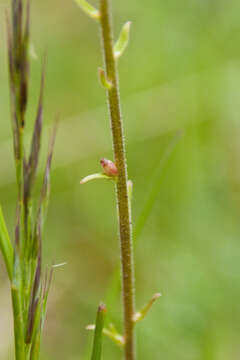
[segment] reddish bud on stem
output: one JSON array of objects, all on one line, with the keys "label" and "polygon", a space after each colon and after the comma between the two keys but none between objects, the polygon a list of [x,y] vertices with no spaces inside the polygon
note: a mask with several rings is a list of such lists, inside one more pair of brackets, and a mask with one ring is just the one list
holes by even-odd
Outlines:
[{"label": "reddish bud on stem", "polygon": [[118,171],[116,166],[115,163],[110,160],[104,158],[100,160],[100,163],[103,169],[105,174],[109,176],[116,177],[118,175]]}]

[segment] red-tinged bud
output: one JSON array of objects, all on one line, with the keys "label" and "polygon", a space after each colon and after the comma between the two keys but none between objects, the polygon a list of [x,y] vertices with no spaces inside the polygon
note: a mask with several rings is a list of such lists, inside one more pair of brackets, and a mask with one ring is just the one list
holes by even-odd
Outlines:
[{"label": "red-tinged bud", "polygon": [[118,175],[118,171],[116,166],[115,163],[110,160],[104,158],[100,160],[100,163],[103,169],[105,174],[109,176],[116,177]]}]

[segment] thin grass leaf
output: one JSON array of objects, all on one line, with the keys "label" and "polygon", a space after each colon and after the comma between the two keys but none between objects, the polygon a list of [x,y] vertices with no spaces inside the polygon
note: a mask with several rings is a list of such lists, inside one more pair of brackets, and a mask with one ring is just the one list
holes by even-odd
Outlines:
[{"label": "thin grass leaf", "polygon": [[15,237],[14,260],[13,271],[11,291],[12,299],[12,303],[14,318],[14,327],[15,345],[15,349],[16,359],[25,360],[25,353],[24,330],[23,310],[22,287],[21,269],[20,248],[20,220],[19,207],[17,210],[17,222],[15,232]]},{"label": "thin grass leaf", "polygon": [[53,266],[48,274],[48,272],[46,272],[45,282],[43,292],[42,306],[41,323],[41,327],[43,327],[46,315],[47,306],[47,302],[50,288],[52,282],[53,274]]},{"label": "thin grass leaf", "polygon": [[15,65],[15,69],[16,69],[19,62],[21,56],[22,38],[22,23],[23,7],[22,0],[13,0],[12,3],[12,19],[13,37],[13,41],[15,56],[14,55]]},{"label": "thin grass leaf", "polygon": [[30,344],[32,340],[32,338],[34,334],[34,324],[36,328],[36,326],[39,321],[38,317],[37,316],[39,309],[40,302],[39,299],[40,299],[41,283],[40,278],[41,280],[41,249],[39,249],[38,261],[35,276],[34,282],[31,295],[31,301],[29,306],[28,319],[28,323],[26,337],[26,341],[25,339],[26,344]]},{"label": "thin grass leaf", "polygon": [[46,271],[45,278],[43,285],[41,288],[41,291],[40,300],[36,309],[35,322],[33,328],[32,344],[30,356],[30,360],[38,360],[39,358],[39,354],[41,338],[41,332],[42,332],[45,320],[46,314],[47,301],[53,274],[53,269],[51,268],[50,272]]},{"label": "thin grass leaf", "polygon": [[19,64],[20,86],[19,100],[21,119],[22,119],[21,124],[22,127],[24,127],[26,107],[27,107],[28,95],[28,90],[29,68],[29,58],[28,54],[29,50],[28,51],[29,46],[30,22],[30,0],[27,0],[26,3],[26,12],[25,10],[26,16],[25,26],[24,28],[22,23],[21,35],[22,33],[21,55],[20,53],[21,60]]},{"label": "thin grass leaf", "polygon": [[11,29],[9,17],[7,13],[6,14],[6,18],[7,38],[8,56],[9,78],[10,87],[11,107],[11,114],[13,137],[14,151],[14,155],[15,159],[18,159],[18,155],[20,151],[19,148],[19,137],[18,133],[19,133],[17,117],[16,110],[14,106],[13,105],[15,102],[16,92],[14,80],[15,74],[14,66],[13,43],[13,37]]},{"label": "thin grass leaf", "polygon": [[10,86],[13,87],[14,71],[13,52],[13,45],[12,41],[13,41],[12,37],[12,33],[10,23],[9,17],[7,11],[6,13],[6,21],[7,39],[8,58],[9,73],[10,79]]},{"label": "thin grass leaf", "polygon": [[101,359],[102,347],[102,335],[103,331],[104,323],[106,312],[106,308],[104,304],[100,304],[98,308],[96,320],[96,326],[94,334],[94,338],[93,347],[92,353],[91,360],[99,360]]},{"label": "thin grass leaf", "polygon": [[13,247],[11,242],[9,236],[5,222],[1,207],[0,208],[0,247],[4,260],[8,274],[10,280],[12,279],[13,269]]},{"label": "thin grass leaf", "polygon": [[55,133],[51,138],[42,188],[36,218],[33,218],[32,203],[32,191],[39,161],[42,127],[43,95],[45,68],[45,61],[43,67],[40,90],[39,100],[32,139],[29,157],[27,158],[24,146],[24,134],[25,118],[28,101],[29,75],[29,59],[30,15],[30,0],[11,0],[12,8],[10,22],[7,15],[7,31],[9,67],[9,77],[10,85],[12,121],[18,196],[17,205],[17,223],[15,233],[15,242],[12,270],[12,301],[14,322],[15,354],[17,360],[39,360],[39,349],[42,326],[42,316],[49,289],[49,278],[44,289],[41,277],[41,247],[43,220],[45,216],[48,199],[50,183],[50,171]]},{"label": "thin grass leaf", "polygon": [[24,188],[24,199],[26,205],[30,196],[37,170],[39,161],[40,150],[41,144],[42,126],[43,108],[43,96],[45,77],[45,59],[44,61],[42,71],[40,90],[38,106],[34,129],[32,138],[31,149],[28,162],[26,165],[26,172]]},{"label": "thin grass leaf", "polygon": [[48,153],[46,165],[45,169],[43,182],[41,192],[39,204],[37,218],[35,228],[36,228],[36,232],[39,232],[39,236],[41,236],[41,234],[45,219],[46,215],[49,197],[50,187],[50,173],[54,147],[56,136],[58,121],[57,121],[50,138],[48,149]]}]

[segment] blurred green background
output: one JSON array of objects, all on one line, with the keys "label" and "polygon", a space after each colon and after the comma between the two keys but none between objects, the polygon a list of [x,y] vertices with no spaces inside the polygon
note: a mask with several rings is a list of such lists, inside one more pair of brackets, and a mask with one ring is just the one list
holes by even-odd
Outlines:
[{"label": "blurred green background", "polygon": [[[129,175],[134,184],[133,211],[133,222],[139,234],[135,249],[137,307],[139,308],[158,290],[163,295],[137,329],[138,360],[148,359],[155,360],[216,360],[239,359],[240,353],[240,159],[240,0],[149,0],[113,1],[115,34],[119,33],[122,23],[130,19],[133,23],[129,47],[119,63],[121,94],[125,128]],[[43,149],[45,154],[49,129],[57,112],[61,115],[52,174],[52,190],[49,213],[44,238],[44,254],[46,264],[68,262],[64,267],[56,269],[49,303],[41,358],[64,360],[89,359],[88,350],[93,335],[85,330],[86,325],[94,321],[99,300],[105,300],[114,271],[119,262],[119,250],[114,190],[112,183],[101,181],[80,186],[79,181],[83,176],[100,170],[99,161],[101,157],[112,158],[111,137],[105,95],[97,80],[97,69],[102,63],[97,25],[82,13],[71,0],[32,0],[32,39],[38,59],[31,61],[31,96],[28,113],[27,130],[31,130],[36,110],[42,56],[46,48],[48,60],[45,99],[45,131]],[[1,119],[0,144],[0,200],[9,228],[13,229],[16,195],[11,137],[8,84],[6,57],[5,10],[8,6],[8,0],[0,0],[0,97]],[[1,260],[0,268],[0,359],[13,359],[13,349],[10,297],[6,274]],[[108,313],[121,331],[121,299],[109,295],[107,303]],[[122,359],[121,351],[105,338],[103,359]],[[175,139],[181,130],[181,139]]]}]

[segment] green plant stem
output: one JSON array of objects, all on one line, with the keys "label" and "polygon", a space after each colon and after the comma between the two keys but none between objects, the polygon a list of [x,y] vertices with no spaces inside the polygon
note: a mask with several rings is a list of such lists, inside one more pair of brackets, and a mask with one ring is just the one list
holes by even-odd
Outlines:
[{"label": "green plant stem", "polygon": [[15,348],[15,359],[18,360],[25,360],[24,336],[23,327],[23,320],[22,316],[21,303],[19,293],[19,291],[12,286],[11,294],[12,298],[12,303],[14,322],[14,328]]},{"label": "green plant stem", "polygon": [[116,61],[114,57],[113,44],[113,36],[112,23],[110,11],[110,0],[100,0],[100,22],[106,72],[107,78],[112,84],[112,88],[107,90],[110,113],[115,162],[118,170],[118,180],[116,184],[119,222],[120,239],[121,249],[122,282],[123,292],[124,321],[125,355],[125,360],[135,360],[135,342],[133,318],[135,305],[134,296],[134,271],[132,243],[131,214],[129,206],[127,186],[127,168],[125,154],[125,148],[120,103],[117,67]]}]

